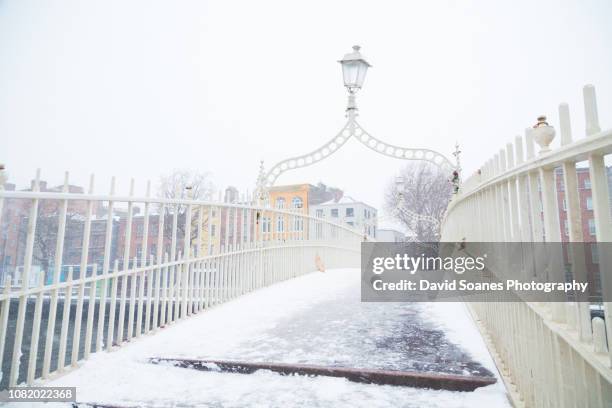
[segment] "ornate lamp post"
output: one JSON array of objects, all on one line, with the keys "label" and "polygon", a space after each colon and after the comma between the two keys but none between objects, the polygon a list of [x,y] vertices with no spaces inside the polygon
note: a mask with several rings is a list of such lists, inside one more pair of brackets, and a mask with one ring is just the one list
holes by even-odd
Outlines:
[{"label": "ornate lamp post", "polygon": [[360,47],[356,45],[350,53],[344,55],[342,59],[337,62],[341,63],[344,85],[348,90],[347,122],[338,134],[321,147],[303,155],[291,157],[279,162],[266,172],[262,161],[257,181],[256,197],[260,205],[266,201],[267,191],[276,181],[281,174],[287,171],[312,165],[328,157],[343,146],[352,137],[364,145],[377,153],[401,160],[420,160],[430,162],[443,170],[447,174],[451,175],[453,171],[457,171],[457,184],[459,171],[459,155],[455,156],[455,164],[445,156],[433,150],[424,148],[409,148],[397,146],[381,141],[364,130],[357,121],[355,97],[356,92],[362,88],[368,70],[371,66],[360,53]]}]

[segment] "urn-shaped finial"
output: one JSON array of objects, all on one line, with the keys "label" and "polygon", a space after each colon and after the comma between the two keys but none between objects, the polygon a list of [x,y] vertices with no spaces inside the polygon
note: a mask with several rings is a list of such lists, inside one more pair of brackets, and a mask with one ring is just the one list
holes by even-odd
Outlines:
[{"label": "urn-shaped finial", "polygon": [[554,127],[550,126],[546,120],[546,116],[542,115],[537,118],[537,123],[533,127],[533,137],[535,141],[540,147],[540,154],[542,154],[550,151],[550,145],[553,140],[555,136],[555,131]]}]

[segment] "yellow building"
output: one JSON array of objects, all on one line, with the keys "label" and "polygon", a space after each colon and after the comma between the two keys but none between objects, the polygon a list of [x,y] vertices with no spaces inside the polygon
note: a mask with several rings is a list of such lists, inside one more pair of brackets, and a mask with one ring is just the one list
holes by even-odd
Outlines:
[{"label": "yellow building", "polygon": [[[309,211],[309,202],[311,193],[317,188],[310,184],[293,184],[295,185],[276,186],[269,188],[269,199],[270,207],[293,212],[304,215],[308,215]],[[295,217],[288,214],[283,215],[263,213],[262,222],[263,240],[278,239],[298,239],[307,234],[308,223],[302,217]]]},{"label": "yellow building", "polygon": [[211,207],[203,213],[202,236],[202,243],[201,254],[211,255],[220,253],[221,241],[221,207]]}]

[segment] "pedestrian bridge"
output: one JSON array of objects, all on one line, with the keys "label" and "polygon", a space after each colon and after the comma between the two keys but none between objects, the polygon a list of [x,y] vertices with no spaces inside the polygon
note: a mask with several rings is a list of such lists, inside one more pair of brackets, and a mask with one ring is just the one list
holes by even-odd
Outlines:
[{"label": "pedestrian bridge", "polygon": [[[252,197],[245,197],[242,205],[186,199],[165,199],[115,194],[113,185],[108,195],[95,191],[93,177],[87,194],[70,192],[68,177],[62,191],[40,191],[40,174],[31,191],[0,191],[0,209],[16,203],[28,213],[22,252],[23,266],[4,279],[0,303],[0,353],[2,357],[2,387],[58,380],[90,359],[116,361],[110,351],[137,346],[140,338],[162,336],[187,324],[192,317],[214,308],[239,297],[272,285],[281,296],[284,282],[314,272],[359,267],[362,233],[295,210],[280,210],[257,205]],[[595,236],[598,242],[612,242],[609,177],[604,157],[612,153],[612,131],[599,128],[593,87],[584,88],[587,136],[573,140],[567,105],[560,105],[560,147],[549,147],[555,132],[544,120],[510,143],[464,182],[449,205],[442,228],[442,241],[462,243],[468,247],[474,242],[561,242],[565,237],[559,215],[558,184],[554,174],[561,173],[569,241],[584,242],[576,164],[588,163]],[[611,357],[607,337],[612,329],[607,302],[603,305],[604,317],[592,317],[590,304],[569,302],[552,304],[520,301],[465,303],[490,351],[514,405],[532,407],[603,407],[612,405],[612,382]],[[34,249],[41,227],[54,229],[54,260],[45,273],[35,268]],[[608,291],[612,263],[609,252],[598,253],[603,292]],[[68,264],[64,261],[66,252],[79,252],[79,263]],[[69,236],[77,224],[82,230],[82,239],[76,241]],[[128,220],[123,228],[118,228],[115,220],[120,215]],[[84,209],[84,217],[70,216],[76,207]],[[7,215],[0,222],[10,228]],[[520,272],[498,271],[501,275]],[[104,234],[93,234],[100,227]],[[577,268],[567,273],[579,274]]]}]

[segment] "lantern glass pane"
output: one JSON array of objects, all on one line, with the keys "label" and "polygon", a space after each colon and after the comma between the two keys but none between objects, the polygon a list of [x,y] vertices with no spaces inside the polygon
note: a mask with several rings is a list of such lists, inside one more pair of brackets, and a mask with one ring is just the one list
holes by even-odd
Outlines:
[{"label": "lantern glass pane", "polygon": [[364,82],[366,73],[367,71],[367,65],[361,61],[359,61],[356,82],[358,87],[361,88]]},{"label": "lantern glass pane", "polygon": [[350,87],[356,87],[357,76],[358,72],[358,66],[357,61],[347,61],[342,63],[343,74],[344,82],[345,86]]},{"label": "lantern glass pane", "polygon": [[355,88],[361,88],[364,81],[367,70],[367,65],[365,62],[358,60],[351,61],[343,61],[342,64],[344,83],[346,87]]}]

